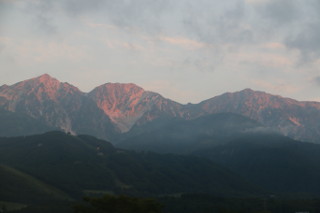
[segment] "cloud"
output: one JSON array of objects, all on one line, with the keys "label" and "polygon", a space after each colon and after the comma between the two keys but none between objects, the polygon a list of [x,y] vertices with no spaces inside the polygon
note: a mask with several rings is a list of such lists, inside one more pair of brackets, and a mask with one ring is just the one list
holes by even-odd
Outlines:
[{"label": "cloud", "polygon": [[268,42],[263,44],[263,48],[269,49],[272,50],[282,50],[286,48],[285,45],[279,42]]},{"label": "cloud", "polygon": [[169,10],[168,6],[171,4],[169,0],[155,0],[151,1],[147,0],[116,0],[118,1],[110,0],[65,0],[61,5],[62,9],[70,16],[81,16],[83,15],[98,16],[105,21],[124,28],[128,28],[132,27],[139,28],[150,33],[158,32],[164,26],[161,20],[166,17],[163,15],[164,11]]},{"label": "cloud", "polygon": [[265,90],[263,91],[268,91],[274,94],[278,94],[280,90],[281,91],[287,94],[293,94],[301,89],[300,87],[293,85],[290,84],[282,80],[276,80],[273,82],[262,80],[252,80],[253,85],[254,85],[260,89]]},{"label": "cloud", "polygon": [[269,2],[271,0],[246,0],[244,1],[248,4],[261,4]]},{"label": "cloud", "polygon": [[320,86],[320,76],[318,76],[314,78],[314,82],[319,86]]},{"label": "cloud", "polygon": [[263,18],[272,21],[274,26],[281,26],[285,24],[289,24],[291,23],[300,17],[300,13],[298,1],[296,0],[264,0],[256,1],[258,0],[253,1],[251,0],[251,4],[252,2],[257,3],[254,5],[257,11],[262,17]]},{"label": "cloud", "polygon": [[306,25],[301,27],[301,31],[295,35],[289,36],[285,41],[286,46],[291,49],[295,49],[299,51],[302,59],[305,62],[311,61],[319,58],[320,56],[320,19],[318,22],[310,23]]},{"label": "cloud", "polygon": [[[26,65],[30,65],[42,63],[53,63],[57,61],[66,61],[79,62],[89,58],[84,49],[80,46],[73,46],[69,44],[65,43],[57,42],[46,42],[34,40],[26,40],[4,39],[8,47],[6,53],[12,57],[14,57],[16,62],[20,64]],[[0,37],[0,45],[2,40]]]},{"label": "cloud", "polygon": [[39,0],[29,0],[24,2],[25,7],[23,8],[24,12],[30,15],[31,13],[33,16],[33,20],[35,24],[33,27],[35,27],[42,32],[46,34],[46,36],[49,35],[56,34],[58,30],[58,28],[54,22],[54,16],[57,15],[57,8],[54,2],[55,1]]},{"label": "cloud", "polygon": [[[301,80],[301,76],[308,78],[310,87],[315,88],[315,84],[310,84],[311,77],[318,76],[317,61],[320,62],[320,0],[231,0],[225,1],[211,0],[80,0],[0,0],[0,36],[13,38],[14,42],[5,43],[0,39],[1,56],[10,55],[18,63],[17,72],[23,69],[36,70],[41,73],[44,69],[59,70],[68,73],[72,69],[87,72],[91,70],[109,70],[105,78],[111,81],[122,79],[125,75],[127,81],[135,81],[138,75],[132,72],[139,73],[142,79],[169,79],[177,84],[187,84],[180,76],[191,76],[189,84],[195,87],[204,87],[213,88],[215,83],[220,85],[219,91],[255,86],[277,92],[293,94],[297,91],[289,85],[308,84]],[[2,56],[2,64],[8,71],[13,64]],[[253,84],[249,79],[263,80],[267,83]],[[226,79],[226,83],[220,83],[221,79]],[[209,89],[205,89],[202,94],[208,93]],[[112,72],[121,74],[110,75]],[[276,79],[283,79],[279,83]],[[165,86],[158,89],[165,90]],[[171,75],[177,76],[174,80]],[[190,83],[192,79],[197,82]]]},{"label": "cloud", "polygon": [[204,45],[206,44],[197,41],[182,37],[171,37],[164,36],[160,37],[160,40],[164,41],[173,45],[175,45],[183,47],[189,49],[196,49],[201,48],[207,45]]},{"label": "cloud", "polygon": [[[248,44],[254,41],[254,34],[248,19],[247,18],[247,13],[245,5],[242,1],[233,0],[227,3],[210,4],[208,0],[203,4],[197,4],[190,8],[187,8],[185,14],[190,14],[183,17],[183,26],[189,35],[193,35],[197,39],[202,42],[211,44],[226,43],[244,43]],[[202,7],[202,11],[197,10],[199,6]]]}]

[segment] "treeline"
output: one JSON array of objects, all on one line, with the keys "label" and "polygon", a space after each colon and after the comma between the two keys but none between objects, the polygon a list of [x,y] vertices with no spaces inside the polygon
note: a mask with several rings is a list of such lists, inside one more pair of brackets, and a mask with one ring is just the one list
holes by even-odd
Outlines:
[{"label": "treeline", "polygon": [[273,197],[245,198],[237,198],[217,197],[212,195],[202,194],[187,194],[176,197],[164,197],[158,200],[165,205],[163,212],[166,213],[290,213],[299,212],[320,213],[320,199],[285,199]]},{"label": "treeline", "polygon": [[79,204],[74,207],[74,213],[98,213],[102,212],[115,213],[194,213],[282,213],[305,212],[316,213],[320,212],[320,199],[282,199],[273,197],[263,198],[230,198],[216,197],[212,195],[201,194],[185,194],[187,195],[162,197],[157,199],[149,198],[140,198],[125,196],[117,196],[109,195],[99,198],[85,198],[85,203]]}]

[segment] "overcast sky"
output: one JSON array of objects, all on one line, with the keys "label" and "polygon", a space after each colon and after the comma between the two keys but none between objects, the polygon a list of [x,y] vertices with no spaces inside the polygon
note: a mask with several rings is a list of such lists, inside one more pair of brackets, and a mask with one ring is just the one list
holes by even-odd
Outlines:
[{"label": "overcast sky", "polygon": [[148,90],[157,92],[168,98],[184,103],[190,102],[195,103],[223,93],[250,88],[301,100],[313,100],[320,101],[320,0],[137,0],[0,0],[0,84],[10,84],[47,73],[61,81],[71,83],[86,93],[97,86],[107,82],[134,83]]}]

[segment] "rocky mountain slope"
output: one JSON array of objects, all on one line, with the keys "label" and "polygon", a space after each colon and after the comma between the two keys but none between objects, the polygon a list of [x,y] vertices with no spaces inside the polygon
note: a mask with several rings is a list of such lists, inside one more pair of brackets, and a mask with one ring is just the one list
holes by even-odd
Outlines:
[{"label": "rocky mountain slope", "polygon": [[216,113],[233,113],[245,116],[283,134],[303,141],[320,142],[320,102],[300,102],[295,100],[248,89],[238,92],[224,94],[204,101],[198,104],[183,105],[163,97],[159,94],[145,90],[133,84],[108,83],[97,87],[88,93],[82,92],[77,88],[67,83],[62,83],[46,74],[35,78],[23,81],[10,86],[4,85],[0,87],[0,108],[7,111],[20,113],[43,122],[54,129],[61,129],[67,132],[89,134],[114,141],[118,139],[117,135],[129,131],[135,126],[140,126],[158,119],[162,120],[179,119],[190,120]]},{"label": "rocky mountain slope", "polygon": [[110,120],[96,105],[96,104],[77,88],[67,83],[62,83],[46,74],[39,77],[19,82],[11,86],[4,85],[0,87],[0,107],[8,111],[24,114],[32,118],[43,122],[54,129],[60,129],[72,133],[81,133],[92,134],[100,137],[107,138],[113,135],[115,131],[115,129]]},{"label": "rocky mountain slope", "polygon": [[122,132],[126,132],[131,129],[133,125],[137,123],[141,124],[162,117],[181,117],[183,112],[182,111],[183,105],[180,104],[168,99],[163,98],[162,96],[156,93],[143,90],[143,89],[133,84],[107,83],[96,88],[87,95],[96,102],[97,106],[105,112]]},{"label": "rocky mountain slope", "polygon": [[215,113],[228,112],[240,114],[248,117],[259,122],[264,125],[282,133],[282,134],[292,137],[296,139],[314,142],[320,142],[319,138],[320,134],[320,123],[318,122],[320,118],[320,103],[316,102],[300,102],[289,98],[268,94],[264,92],[254,91],[250,89],[246,89],[242,91],[233,93],[227,93],[202,102],[195,106],[194,109],[190,110],[193,117],[201,116]]}]

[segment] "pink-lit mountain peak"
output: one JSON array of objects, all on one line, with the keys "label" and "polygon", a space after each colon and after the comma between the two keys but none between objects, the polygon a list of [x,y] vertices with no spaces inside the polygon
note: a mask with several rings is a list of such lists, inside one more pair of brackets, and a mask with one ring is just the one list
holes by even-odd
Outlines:
[{"label": "pink-lit mountain peak", "polygon": [[45,73],[45,74],[39,76],[33,79],[40,81],[41,82],[47,82],[58,81],[58,80],[52,77],[48,74]]},{"label": "pink-lit mountain peak", "polygon": [[136,85],[131,83],[127,84],[113,83],[107,83],[96,88],[91,92],[89,93],[89,97],[91,97],[96,103],[98,107],[104,111],[117,126],[120,130],[124,132],[129,130],[133,125],[141,119],[150,120],[157,118],[163,113],[167,113],[173,116],[178,113],[176,108],[180,107],[180,105],[168,99],[163,98],[162,96],[156,93],[147,91]]},{"label": "pink-lit mountain peak", "polygon": [[104,110],[108,114],[110,114],[110,111],[117,112],[121,111],[121,108],[125,108],[127,110],[134,107],[144,94],[146,92],[142,88],[134,84],[130,83],[125,84],[119,83],[107,83],[97,87],[91,92],[88,94],[97,102],[99,107]]},{"label": "pink-lit mountain peak", "polygon": [[[145,91],[140,87],[134,84],[130,83],[125,84],[121,83],[107,83],[97,87],[91,92],[88,94],[94,99],[99,102],[98,104],[105,112],[111,110],[109,109],[117,110],[115,111],[121,110],[122,107],[127,108],[129,104],[129,106],[135,105],[141,98],[144,95]],[[101,106],[104,105],[103,107]]]},{"label": "pink-lit mountain peak", "polygon": [[113,92],[111,93],[117,92],[117,93],[126,95],[129,94],[141,94],[146,91],[143,89],[135,84],[131,83],[107,83],[98,87],[97,88],[97,89],[101,89],[108,92]]},{"label": "pink-lit mountain peak", "polygon": [[284,105],[296,105],[303,106],[307,103],[303,102],[300,102],[293,99],[289,98],[282,97],[278,95],[274,95],[261,91],[257,91],[250,89],[245,89],[240,91],[232,93],[226,93],[219,96],[214,97],[208,100],[201,102],[204,103],[217,102],[221,103],[230,102],[229,104],[233,106],[238,106],[238,105],[251,107],[255,106],[261,108],[266,107],[279,108],[283,106]]},{"label": "pink-lit mountain peak", "polygon": [[19,82],[10,86],[3,85],[0,89],[0,96],[2,96],[9,100],[13,100],[22,98],[28,95],[32,95],[36,96],[39,101],[45,97],[53,100],[57,98],[57,96],[70,93],[80,93],[79,89],[67,83],[63,83],[54,78],[47,74],[43,74],[43,75],[33,78]]},{"label": "pink-lit mountain peak", "polygon": [[54,78],[47,74],[43,74],[43,75],[33,78],[19,82],[16,84],[14,85],[21,85],[19,86],[28,85],[37,86],[42,85],[48,87],[58,87],[61,83],[60,81]]}]

